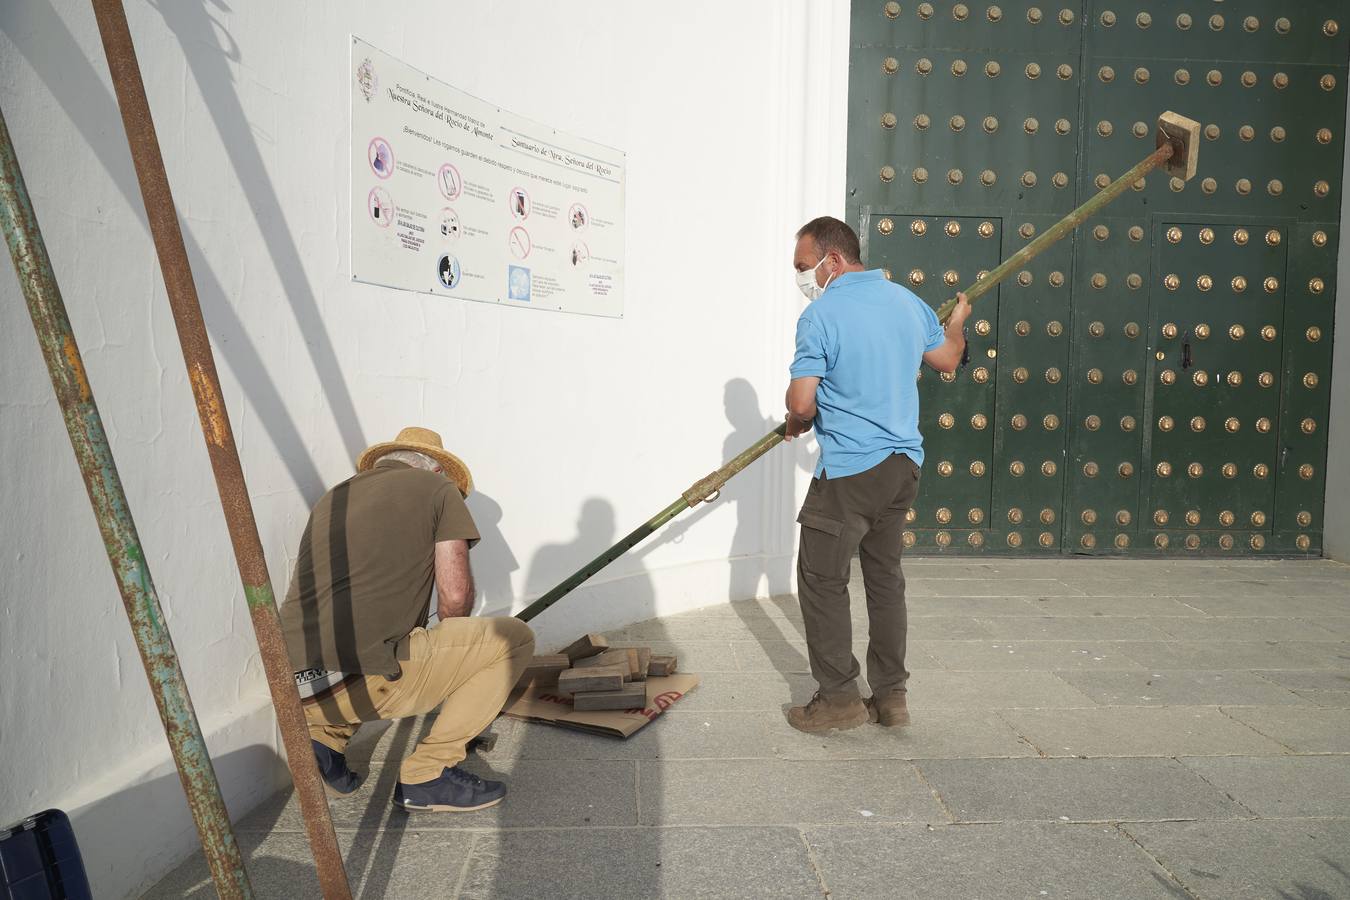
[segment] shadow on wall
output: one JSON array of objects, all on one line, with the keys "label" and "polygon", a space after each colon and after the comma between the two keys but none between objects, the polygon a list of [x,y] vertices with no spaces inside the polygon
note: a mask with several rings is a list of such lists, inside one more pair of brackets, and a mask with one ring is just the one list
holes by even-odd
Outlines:
[{"label": "shadow on wall", "polygon": [[[175,769],[166,774],[129,787],[70,812],[76,836],[95,897],[109,896],[113,885],[122,885],[126,891],[149,886],[139,882],[149,873],[162,873],[195,852],[195,859],[205,875],[205,867],[182,785]],[[212,758],[218,781],[231,793],[228,804],[234,818],[239,810],[255,807],[290,781],[284,760],[270,746],[254,745]],[[146,834],[157,836],[157,852],[148,858],[144,855]]]},{"label": "shadow on wall", "polygon": [[[774,465],[772,460],[764,460],[768,474],[763,481],[765,494],[759,496],[754,482],[730,481],[722,497],[736,504],[737,524],[730,551],[729,600],[756,597],[759,585],[766,582],[768,595],[781,608],[790,609],[796,606],[794,597],[783,597],[791,591],[795,554],[774,555],[779,548],[791,548],[795,534],[795,469],[814,472],[813,458],[802,449],[804,441],[798,440],[770,452],[789,454],[787,460]],[[804,628],[795,616],[786,616],[784,625],[768,618],[760,607],[743,604],[733,607],[788,686],[793,685],[792,675],[810,672],[807,656],[788,640],[804,640]],[[763,415],[756,390],[746,379],[731,379],[725,386],[724,401],[727,420],[733,427],[724,444],[724,456],[729,459],[778,426],[782,419]]]},{"label": "shadow on wall", "polygon": [[[200,2],[156,4],[179,41],[244,192],[252,199],[251,210],[306,345],[349,459],[366,446],[351,396],[291,233],[234,87],[227,60],[240,60],[239,49]],[[117,103],[100,74],[107,70],[100,55],[91,62],[48,0],[0,6],[0,26],[51,92],[115,184],[147,235],[149,230]],[[228,363],[305,502],[313,505],[326,487],[279,390],[268,375],[263,359],[190,228],[183,222],[183,235],[213,347]],[[228,48],[221,48],[221,34],[228,42]]]},{"label": "shadow on wall", "polygon": [[[600,554],[617,540],[616,514],[612,503],[600,498],[590,498],[583,503],[578,519],[576,536],[568,543],[544,545],[538,548],[531,560],[526,579],[526,593],[541,594],[567,577]],[[619,558],[632,560],[621,576],[625,608],[633,614],[627,618],[637,621],[655,616],[655,599],[654,588],[649,575],[640,561],[641,557],[631,553]]]},{"label": "shadow on wall", "polygon": [[514,602],[510,575],[521,567],[500,529],[504,513],[500,505],[490,496],[475,488],[465,501],[480,535],[480,540],[471,553],[474,578],[478,593],[476,600],[474,615],[509,615]]},{"label": "shadow on wall", "polygon": [[[765,584],[769,597],[786,593],[791,590],[791,554],[777,559],[772,555],[778,548],[791,546],[794,530],[794,467],[799,465],[810,472],[810,460],[802,461],[801,444],[790,443],[777,448],[770,454],[788,454],[792,462],[778,465],[768,458],[754,464],[766,472],[762,488],[753,480],[738,475],[723,489],[722,500],[736,507],[736,526],[729,552],[731,571],[728,592],[728,600],[756,597],[761,584]],[[723,443],[723,458],[728,461],[781,424],[782,416],[766,416],[762,411],[756,390],[747,379],[736,378],[725,383],[724,406],[726,417],[733,429]]]}]

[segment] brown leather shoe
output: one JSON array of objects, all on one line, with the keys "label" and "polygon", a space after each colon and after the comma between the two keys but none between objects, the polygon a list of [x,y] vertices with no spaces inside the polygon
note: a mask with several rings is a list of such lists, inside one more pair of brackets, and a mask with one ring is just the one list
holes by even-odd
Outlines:
[{"label": "brown leather shoe", "polygon": [[910,724],[910,718],[907,706],[907,694],[903,691],[893,691],[879,698],[875,697],[868,698],[865,702],[870,721],[886,727],[902,726]]},{"label": "brown leather shoe", "polygon": [[861,699],[855,697],[847,701],[826,699],[818,691],[807,705],[789,709],[787,716],[788,721],[795,729],[808,733],[816,733],[825,732],[835,728],[843,730],[857,727],[868,722],[868,712]]}]

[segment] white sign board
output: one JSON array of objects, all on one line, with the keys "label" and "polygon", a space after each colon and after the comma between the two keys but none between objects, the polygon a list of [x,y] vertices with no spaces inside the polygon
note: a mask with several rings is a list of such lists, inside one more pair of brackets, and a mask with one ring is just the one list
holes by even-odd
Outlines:
[{"label": "white sign board", "polygon": [[352,47],[351,182],[352,278],[357,281],[486,302],[615,317],[622,316],[625,154],[517,116],[451,87],[353,37]]}]

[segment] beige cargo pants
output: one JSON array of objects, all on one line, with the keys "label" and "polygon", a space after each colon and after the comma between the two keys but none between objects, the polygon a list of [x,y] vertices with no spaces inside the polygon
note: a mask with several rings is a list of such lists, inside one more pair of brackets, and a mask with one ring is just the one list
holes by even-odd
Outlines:
[{"label": "beige cargo pants", "polygon": [[459,618],[444,620],[427,629],[417,628],[409,634],[408,659],[401,661],[402,673],[396,680],[376,675],[349,682],[304,705],[311,738],[341,754],[363,721],[411,717],[440,709],[428,734],[400,767],[400,781],[411,785],[439,778],[444,768],[455,766],[466,758],[466,744],[493,721],[533,656],[535,639],[529,626],[516,618]]}]

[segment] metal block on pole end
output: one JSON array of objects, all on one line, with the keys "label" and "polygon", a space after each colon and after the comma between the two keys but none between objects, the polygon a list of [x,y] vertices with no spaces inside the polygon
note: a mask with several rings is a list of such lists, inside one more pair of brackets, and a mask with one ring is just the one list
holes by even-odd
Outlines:
[{"label": "metal block on pole end", "polygon": [[1166,111],[1159,116],[1155,144],[1158,149],[1168,144],[1173,148],[1173,152],[1164,167],[1168,174],[1188,180],[1194,177],[1197,171],[1200,130],[1200,123],[1171,111]]}]

